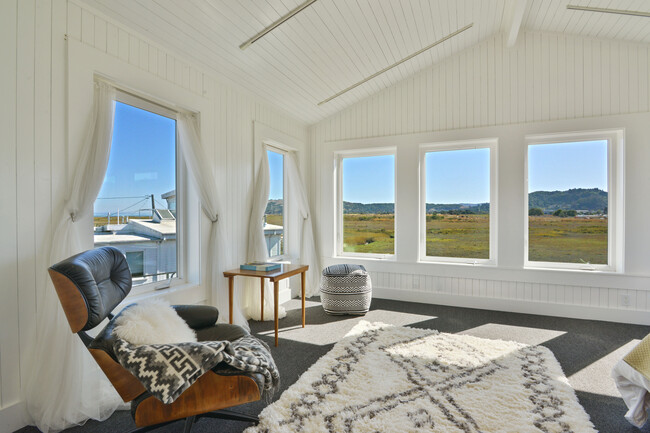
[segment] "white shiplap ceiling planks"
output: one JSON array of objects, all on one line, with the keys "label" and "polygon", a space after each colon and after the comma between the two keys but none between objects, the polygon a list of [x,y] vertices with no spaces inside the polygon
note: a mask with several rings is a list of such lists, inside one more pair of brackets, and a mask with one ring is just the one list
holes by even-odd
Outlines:
[{"label": "white shiplap ceiling planks", "polygon": [[618,39],[644,43],[650,43],[650,18],[594,12],[569,10],[565,7],[569,4],[579,6],[614,9],[650,12],[650,1],[646,0],[529,0],[530,4],[524,26],[529,29],[556,32],[564,32],[599,38]]},{"label": "white shiplap ceiling planks", "polygon": [[[244,50],[239,50],[239,45],[305,1],[302,0],[88,0],[72,0],[82,2],[148,37],[172,52],[179,53],[190,61],[256,94],[307,123],[316,122],[500,31],[507,30],[508,20],[517,2],[526,1],[526,7],[521,28],[530,30],[575,33],[596,37],[625,39],[640,42],[650,42],[650,19],[645,18],[565,10],[568,3],[584,6],[647,10],[647,0],[328,0],[319,0]],[[394,68],[321,106],[317,103],[455,31],[472,23],[471,29]]]}]

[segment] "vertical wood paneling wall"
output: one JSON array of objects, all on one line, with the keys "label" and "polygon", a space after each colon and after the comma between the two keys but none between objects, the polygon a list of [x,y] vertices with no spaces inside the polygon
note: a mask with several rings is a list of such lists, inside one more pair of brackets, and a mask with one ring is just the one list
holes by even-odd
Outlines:
[{"label": "vertical wood paneling wall", "polygon": [[[367,146],[374,140],[388,146],[387,137],[394,137],[393,146],[405,141],[407,136],[426,133],[460,137],[467,131],[467,138],[476,138],[469,128],[483,128],[493,137],[532,125],[536,128],[570,128],[591,118],[620,115],[624,121],[634,113],[648,113],[650,109],[650,49],[649,45],[586,38],[564,34],[524,32],[514,48],[506,48],[504,35],[496,35],[376,94],[310,127],[310,140],[312,148],[312,175],[311,195],[324,263],[341,263],[347,259],[333,257],[332,214],[333,201],[331,156],[332,148]],[[400,262],[399,256],[397,262],[365,261],[378,295],[419,301],[552,314],[556,311],[576,317],[600,317],[610,320],[650,321],[650,279],[643,277],[632,282],[589,276],[583,284],[573,275],[564,283],[557,273],[549,284],[542,284],[544,276],[538,273],[530,279],[526,270],[509,268],[518,264],[511,261],[503,269],[479,271],[471,268]],[[650,165],[648,152],[650,127],[642,126],[641,140],[628,147],[627,161],[626,224],[627,252],[636,251],[634,275],[650,275],[639,263],[648,252],[639,242],[648,241],[647,226],[638,220],[638,215],[647,212],[645,191],[650,185],[642,167]],[[517,167],[499,166],[500,171],[513,170],[523,177],[523,160],[507,156],[506,160]],[[519,212],[519,202],[510,202],[511,193],[498,204]],[[504,151],[514,150],[519,144],[508,144]],[[595,120],[592,129],[603,128]],[[610,312],[599,316],[595,309]]]},{"label": "vertical wood paneling wall", "polygon": [[37,293],[45,284],[52,230],[52,208],[61,197],[55,196],[62,190],[65,155],[53,154],[52,149],[65,149],[66,49],[65,35],[138,67],[143,70],[213,101],[215,119],[202,119],[214,125],[215,143],[205,143],[217,173],[225,206],[234,262],[244,261],[253,174],[253,121],[259,121],[307,143],[307,125],[264,103],[245,91],[222,84],[217,77],[211,76],[146,39],[72,1],[6,0],[0,8],[0,57],[3,63],[0,80],[0,123],[3,137],[0,146],[0,188],[1,194],[0,219],[3,229],[3,238],[0,244],[0,267],[2,278],[0,294],[0,431],[13,431],[21,404],[21,383],[29,372],[20,370],[21,358],[26,357],[26,347],[34,337]]}]

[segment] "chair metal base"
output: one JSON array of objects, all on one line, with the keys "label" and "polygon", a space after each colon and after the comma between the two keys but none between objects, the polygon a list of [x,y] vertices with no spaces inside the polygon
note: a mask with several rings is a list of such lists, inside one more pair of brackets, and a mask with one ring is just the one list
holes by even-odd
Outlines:
[{"label": "chair metal base", "polygon": [[[218,411],[209,412],[185,418],[183,433],[190,433],[193,426],[200,418],[211,418],[247,422],[255,424],[259,423],[259,419],[257,416],[249,415],[228,410],[220,410]],[[145,433],[175,422],[182,421],[182,419],[139,428],[131,431],[130,433]]]}]

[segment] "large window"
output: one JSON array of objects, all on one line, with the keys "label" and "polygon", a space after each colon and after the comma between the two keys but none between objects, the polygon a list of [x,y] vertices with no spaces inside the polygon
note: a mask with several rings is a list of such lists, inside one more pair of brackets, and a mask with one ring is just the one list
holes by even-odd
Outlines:
[{"label": "large window", "polygon": [[421,193],[421,260],[446,261],[469,263],[489,263],[494,261],[495,249],[492,241],[496,238],[494,232],[496,228],[494,174],[493,166],[495,147],[495,140],[423,145],[421,149],[422,178]]},{"label": "large window", "polygon": [[618,133],[595,133],[556,135],[529,139],[527,154],[528,210],[526,235],[527,239],[527,264],[531,266],[576,268],[594,270],[615,267],[617,235],[614,222],[616,206],[616,168]]},{"label": "large window", "polygon": [[118,92],[115,110],[114,126],[110,157],[104,181],[97,199],[94,204],[94,246],[111,245],[121,250],[125,255],[132,273],[134,285],[157,282],[165,286],[178,274],[177,223],[180,212],[176,207],[177,197],[176,120],[173,112],[157,105],[133,96]]},{"label": "large window", "polygon": [[269,195],[269,200],[265,212],[265,216],[264,233],[267,245],[269,258],[280,258],[286,254],[286,235],[285,225],[287,220],[285,217],[286,213],[285,188],[284,152],[274,148],[274,150],[266,149],[269,165],[269,178],[270,182]]},{"label": "large window", "polygon": [[392,150],[390,154],[386,152],[360,155],[340,155],[339,162],[339,176],[338,180],[339,190],[338,217],[339,221],[337,234],[339,254],[360,254],[391,255],[395,253],[395,156]]}]

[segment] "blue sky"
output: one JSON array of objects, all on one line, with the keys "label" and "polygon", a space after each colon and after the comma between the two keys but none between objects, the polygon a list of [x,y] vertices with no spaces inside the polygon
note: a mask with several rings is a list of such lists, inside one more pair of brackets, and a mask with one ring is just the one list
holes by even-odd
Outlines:
[{"label": "blue sky", "polygon": [[283,155],[269,150],[267,152],[269,164],[270,182],[270,190],[269,199],[283,199],[283,188],[284,184],[283,173]]},{"label": "blue sky", "polygon": [[607,192],[607,141],[593,141],[537,145],[530,145],[528,151],[529,192],[544,191],[566,190],[572,188],[598,188]]},{"label": "blue sky", "polygon": [[490,175],[489,171],[490,155],[489,149],[484,148],[480,149],[469,149],[428,152],[425,157],[426,175],[426,203],[482,203],[489,202],[490,192]]},{"label": "blue sky", "polygon": [[[607,192],[607,141],[590,141],[529,146],[529,192],[563,190],[574,188],[598,188]],[[466,149],[432,152],[428,152],[425,157],[426,177],[426,203],[480,203],[489,202],[489,149]],[[348,158],[343,158],[343,201],[370,203],[394,203],[394,155],[384,156]]]},{"label": "blue sky", "polygon": [[343,200],[348,202],[371,203],[394,203],[395,197],[395,155],[386,155],[384,156],[372,156],[366,157],[344,158],[342,163],[343,167]]},{"label": "blue sky", "polygon": [[[118,209],[124,214],[137,214],[138,209],[150,207],[150,199],[137,204],[148,195],[154,194],[157,207],[166,207],[166,202],[160,195],[176,188],[175,169],[175,120],[124,104],[116,102],[113,138],[107,173],[95,205],[95,214],[116,213]],[[574,188],[598,188],[607,191],[607,141],[584,142],[534,145],[528,147],[529,175],[529,192],[563,190]],[[480,203],[489,201],[489,149],[470,149],[463,150],[430,152],[426,153],[426,202],[431,203]],[[395,155],[343,158],[343,201],[371,203],[395,203]],[[268,150],[270,173],[270,200],[283,198],[283,155]]]},{"label": "blue sky", "polygon": [[[106,177],[97,198],[118,197],[143,197],[154,193],[157,207],[166,207],[166,202],[160,195],[176,188],[175,155],[175,135],[176,121],[168,118],[118,102],[116,102],[113,137]],[[136,214],[139,208],[151,208],[150,199],[138,205],[135,204],[142,198],[127,198],[123,199],[96,199],[94,210],[95,214],[105,214],[110,211],[113,215],[119,208],[122,214]],[[151,212],[143,211],[143,216]]]}]

